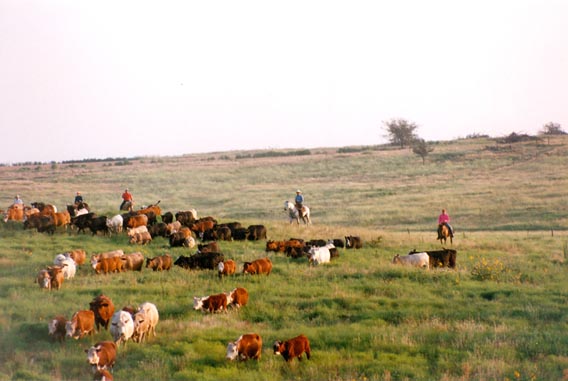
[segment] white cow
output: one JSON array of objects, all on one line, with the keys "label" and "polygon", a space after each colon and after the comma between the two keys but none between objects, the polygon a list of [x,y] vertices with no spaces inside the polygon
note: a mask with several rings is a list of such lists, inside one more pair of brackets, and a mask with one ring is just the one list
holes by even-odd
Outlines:
[{"label": "white cow", "polygon": [[114,313],[111,321],[110,332],[117,346],[121,344],[121,343],[125,344],[132,336],[134,332],[134,322],[130,313],[126,311],[121,310]]},{"label": "white cow", "polygon": [[64,254],[57,254],[53,261],[55,265],[63,267],[63,273],[65,279],[70,279],[74,277],[76,273],[76,266],[75,261],[71,257],[69,252]]},{"label": "white cow", "polygon": [[330,262],[331,257],[330,250],[331,249],[336,247],[332,244],[328,244],[322,247],[312,246],[308,253],[309,259],[309,263],[316,265]]},{"label": "white cow", "polygon": [[106,223],[110,233],[113,233],[118,234],[122,232],[123,226],[123,219],[122,215],[118,214],[109,219],[108,218]]},{"label": "white cow", "polygon": [[398,254],[394,256],[392,263],[395,264],[399,263],[400,264],[409,265],[419,267],[424,267],[429,268],[429,255],[425,252],[421,252],[417,253],[413,253],[408,255],[402,256]]},{"label": "white cow", "polygon": [[139,305],[138,311],[134,314],[134,335],[133,339],[137,342],[140,342],[147,338],[150,333],[154,336],[156,336],[155,329],[159,321],[159,315],[157,307],[153,303],[145,302]]}]

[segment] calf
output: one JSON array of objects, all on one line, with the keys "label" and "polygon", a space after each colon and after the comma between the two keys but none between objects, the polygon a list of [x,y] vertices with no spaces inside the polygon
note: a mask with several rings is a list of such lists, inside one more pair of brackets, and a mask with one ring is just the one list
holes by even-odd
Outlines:
[{"label": "calf", "polygon": [[230,305],[237,307],[235,308],[240,308],[241,306],[245,306],[248,302],[249,295],[247,290],[243,288],[236,288],[231,291],[232,292],[226,293],[227,299],[227,304]]},{"label": "calf", "polygon": [[35,282],[36,281],[37,282],[40,288],[45,288],[43,289],[51,290],[51,276],[48,269],[43,269],[38,272]]},{"label": "calf", "polygon": [[229,259],[227,260],[218,262],[218,274],[221,279],[223,275],[233,275],[236,271],[236,264],[233,260]]},{"label": "calf", "polygon": [[220,311],[227,311],[227,296],[223,293],[221,294],[211,295],[207,297],[194,297],[194,304],[193,308],[196,310],[200,309],[204,311],[208,311],[212,313]]},{"label": "calf", "polygon": [[264,258],[258,259],[252,262],[244,262],[243,273],[246,274],[263,274],[270,275],[272,268],[272,263],[268,257]]},{"label": "calf", "polygon": [[146,268],[150,268],[154,271],[157,271],[170,270],[172,265],[172,260],[170,255],[168,254],[164,254],[164,255],[152,258],[146,258]]},{"label": "calf", "polygon": [[241,336],[234,342],[230,342],[227,347],[226,358],[230,360],[234,360],[238,358],[241,362],[250,359],[260,360],[262,349],[262,338],[258,334],[252,333],[254,334],[246,334]]},{"label": "calf", "polygon": [[110,332],[113,337],[115,343],[118,347],[121,343],[125,344],[132,336],[134,332],[134,322],[130,313],[126,311],[121,310],[114,313],[111,320]]},{"label": "calf", "polygon": [[392,261],[393,264],[400,264],[429,268],[429,256],[425,251],[420,253],[413,253],[405,256],[401,256],[398,254],[396,254]]},{"label": "calf", "polygon": [[285,361],[289,362],[296,358],[300,361],[302,360],[302,355],[305,351],[308,361],[310,359],[311,353],[310,345],[309,341],[307,337],[303,335],[300,335],[296,337],[286,341],[276,341],[273,346],[274,354],[276,355],[281,354]]},{"label": "calf", "polygon": [[95,324],[95,315],[93,311],[89,310],[80,310],[74,314],[70,320],[66,322],[66,335],[77,340],[83,337],[88,334],[92,336],[94,334]]},{"label": "calf", "polygon": [[151,334],[156,337],[155,328],[158,323],[159,319],[159,315],[158,311],[156,307],[153,303],[147,302],[143,302],[139,307],[137,311],[134,315],[134,329],[133,340],[136,342],[141,342],[145,340]]},{"label": "calf", "polygon": [[115,343],[111,341],[102,341],[104,342],[99,342],[85,351],[87,354],[87,359],[89,363],[92,367],[93,373],[106,369],[112,370],[116,360],[116,350],[117,348]]},{"label": "calf", "polygon": [[66,334],[66,325],[67,321],[65,317],[58,315],[53,318],[53,319],[49,321],[48,326],[48,332],[51,337],[56,341],[63,342],[65,338]]},{"label": "calf", "polygon": [[51,289],[55,289],[58,290],[60,289],[62,285],[64,280],[64,276],[63,267],[59,266],[48,266],[47,269],[49,273],[51,280]]}]

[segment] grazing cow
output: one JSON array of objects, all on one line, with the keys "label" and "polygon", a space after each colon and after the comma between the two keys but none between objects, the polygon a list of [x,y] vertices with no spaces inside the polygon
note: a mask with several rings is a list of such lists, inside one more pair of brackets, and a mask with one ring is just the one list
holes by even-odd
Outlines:
[{"label": "grazing cow", "polygon": [[68,252],[69,256],[73,259],[76,265],[79,266],[85,263],[86,259],[86,254],[85,250],[80,249],[76,249]]},{"label": "grazing cow", "polygon": [[124,263],[121,256],[113,256],[115,257],[101,258],[98,260],[93,260],[93,258],[91,262],[93,268],[97,274],[103,273],[104,274],[115,272],[122,272],[124,267]]},{"label": "grazing cow", "polygon": [[22,205],[16,204],[9,207],[5,213],[4,222],[11,221],[23,221],[24,217],[24,209]]},{"label": "grazing cow", "polygon": [[213,253],[209,252],[203,253],[198,252],[190,257],[180,256],[174,264],[179,266],[185,269],[209,269],[213,270],[217,269],[220,262],[224,261],[224,255],[220,253]]},{"label": "grazing cow", "polygon": [[230,342],[227,347],[226,358],[230,360],[234,360],[238,358],[241,362],[250,359],[260,360],[262,349],[262,338],[257,334],[252,334],[246,334],[241,336],[234,342]]},{"label": "grazing cow", "polygon": [[331,244],[327,244],[326,246],[320,247],[313,246],[309,249],[308,254],[309,264],[317,265],[330,262],[331,256],[330,250],[335,247]]},{"label": "grazing cow", "polygon": [[221,279],[223,275],[231,275],[235,274],[236,270],[236,264],[233,260],[229,259],[228,260],[222,261],[218,263],[218,274]]},{"label": "grazing cow", "polygon": [[358,236],[345,236],[345,248],[350,249],[360,249],[363,247],[363,243],[360,237]]},{"label": "grazing cow", "polygon": [[87,359],[92,368],[93,373],[103,370],[112,370],[113,367],[116,361],[116,350],[117,348],[115,343],[111,341],[103,341],[97,343],[93,346],[85,350],[87,354]]},{"label": "grazing cow", "polygon": [[126,311],[121,310],[114,313],[111,320],[110,332],[117,346],[120,346],[121,343],[125,344],[132,336],[134,332],[134,322],[130,313]]},{"label": "grazing cow", "polygon": [[198,252],[203,253],[218,252],[216,253],[221,252],[218,242],[214,241],[206,244],[198,244]]},{"label": "grazing cow", "polygon": [[111,299],[104,295],[99,295],[93,299],[90,303],[90,308],[94,313],[97,330],[99,330],[101,326],[106,330],[115,311],[115,307]]},{"label": "grazing cow", "polygon": [[51,276],[48,269],[43,269],[38,272],[35,282],[36,281],[37,282],[40,288],[45,288],[43,289],[51,290]]},{"label": "grazing cow", "polygon": [[85,229],[89,228],[90,222],[92,219],[97,217],[95,213],[91,212],[88,213],[79,215],[71,218],[71,223],[78,228],[78,233],[83,232],[85,232]]},{"label": "grazing cow", "polygon": [[265,226],[263,225],[250,225],[247,229],[247,239],[252,241],[255,240],[267,239],[267,230]]},{"label": "grazing cow", "polygon": [[54,264],[63,268],[64,279],[70,279],[74,277],[76,273],[76,265],[73,259],[71,258],[69,252],[64,254],[57,254],[54,260]]},{"label": "grazing cow", "polygon": [[223,293],[219,294],[212,295],[205,297],[194,297],[194,302],[193,307],[196,311],[200,309],[204,311],[208,311],[212,313],[220,311],[227,311],[227,296]]},{"label": "grazing cow", "polygon": [[96,371],[93,378],[94,381],[113,381],[113,377],[111,373],[107,370],[106,369],[102,369],[100,370],[96,370]]},{"label": "grazing cow", "polygon": [[155,257],[153,258],[146,258],[146,268],[150,268],[154,271],[157,271],[170,270],[172,265],[172,259],[170,255],[168,254],[163,254],[165,255]]},{"label": "grazing cow", "polygon": [[[445,248],[441,250],[437,250],[423,251],[428,254],[429,258],[429,264],[430,268],[446,267],[451,268],[456,268],[456,263],[457,251],[453,249],[445,249]],[[414,250],[410,252],[409,251],[409,255],[417,252]]]},{"label": "grazing cow", "polygon": [[152,237],[148,231],[141,233],[136,233],[132,236],[130,236],[129,241],[130,244],[137,244],[144,245],[151,242],[152,241]]},{"label": "grazing cow", "polygon": [[420,253],[415,253],[404,256],[400,256],[399,254],[396,254],[392,261],[393,264],[400,264],[409,265],[417,267],[422,267],[429,268],[429,255],[425,252],[418,252]]},{"label": "grazing cow", "polygon": [[94,334],[95,324],[95,313],[91,310],[80,310],[75,313],[70,320],[66,322],[66,336],[77,340],[83,337],[88,334],[92,336]]},{"label": "grazing cow", "polygon": [[124,270],[133,271],[142,271],[142,270],[144,263],[144,257],[140,252],[137,252],[126,255],[123,255],[121,258],[123,262],[123,268]]},{"label": "grazing cow", "polygon": [[51,289],[55,289],[58,290],[60,289],[62,285],[64,280],[64,276],[63,267],[59,266],[48,266],[47,269],[49,273],[51,280]]},{"label": "grazing cow", "polygon": [[35,228],[39,232],[46,232],[50,234],[54,234],[56,229],[52,216],[50,215],[33,214],[24,222],[23,227],[25,229],[30,229]]},{"label": "grazing cow", "polygon": [[165,223],[161,222],[153,225],[148,228],[148,231],[152,237],[153,238],[158,237],[160,236],[165,238],[168,237],[167,230],[167,226]]},{"label": "grazing cow", "polygon": [[172,222],[173,222],[173,217],[174,217],[172,213],[168,211],[168,212],[165,213],[161,215],[161,219],[163,223],[168,224]]},{"label": "grazing cow", "polygon": [[136,342],[141,342],[145,340],[151,333],[154,337],[156,336],[155,329],[159,321],[159,315],[157,307],[153,303],[145,302],[139,305],[137,312],[134,315],[134,331],[133,340]]},{"label": "grazing cow", "polygon": [[123,223],[124,223],[122,215],[119,214],[107,219],[107,226],[109,233],[109,235],[113,233],[118,234],[122,232],[123,228]]},{"label": "grazing cow", "polygon": [[240,287],[233,289],[230,293],[226,293],[227,299],[227,304],[239,308],[242,306],[245,306],[248,302],[249,295],[247,290],[244,288],[238,288]]},{"label": "grazing cow", "polygon": [[286,362],[291,362],[294,358],[298,358],[300,362],[302,359],[302,355],[305,351],[308,361],[310,359],[311,355],[310,343],[307,337],[303,335],[300,335],[296,337],[285,341],[276,341],[273,346],[274,354],[276,355],[280,354],[284,358]]},{"label": "grazing cow", "polygon": [[258,259],[252,262],[244,262],[243,273],[246,274],[263,274],[270,275],[272,268],[272,263],[268,257],[264,258]]},{"label": "grazing cow", "polygon": [[135,228],[141,226],[147,226],[148,222],[148,218],[146,215],[142,214],[140,215],[134,215],[130,216],[126,222],[128,228]]},{"label": "grazing cow", "polygon": [[55,341],[63,342],[65,340],[66,332],[66,325],[67,321],[64,316],[58,315],[49,321],[48,326],[48,332],[51,337]]},{"label": "grazing cow", "polygon": [[107,222],[107,217],[105,216],[101,216],[97,217],[94,217],[89,220],[88,225],[88,226],[91,231],[93,236],[97,234],[100,231],[102,231],[104,235],[108,234],[109,230]]}]

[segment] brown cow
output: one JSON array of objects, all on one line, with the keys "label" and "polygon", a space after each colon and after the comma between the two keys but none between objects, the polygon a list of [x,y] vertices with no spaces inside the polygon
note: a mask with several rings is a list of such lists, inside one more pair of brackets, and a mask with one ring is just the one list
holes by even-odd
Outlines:
[{"label": "brown cow", "polygon": [[44,288],[48,290],[51,290],[51,276],[48,269],[43,269],[38,272],[35,282],[38,283],[38,284],[40,288]]},{"label": "brown cow", "polygon": [[169,223],[166,226],[166,233],[168,236],[180,230],[182,226],[181,222],[177,221]]},{"label": "brown cow", "polygon": [[70,212],[65,211],[63,212],[52,213],[51,216],[56,227],[63,226],[66,231],[68,227],[71,223],[71,217],[69,213]]},{"label": "brown cow", "polygon": [[146,268],[150,268],[154,271],[157,271],[170,270],[172,265],[172,259],[170,255],[168,254],[164,254],[164,255],[152,258],[146,258]]},{"label": "brown cow", "polygon": [[202,237],[204,232],[210,230],[211,230],[215,227],[215,223],[213,220],[207,219],[200,219],[200,220],[194,223],[189,226],[190,230]]},{"label": "brown cow", "polygon": [[207,297],[197,298],[199,297],[194,297],[194,309],[197,310],[201,309],[204,311],[208,311],[212,313],[220,311],[227,311],[227,296],[223,293],[221,294],[211,295]]},{"label": "brown cow", "polygon": [[144,245],[151,242],[152,238],[149,232],[147,230],[146,232],[140,233],[134,233],[136,234],[130,236],[129,241],[130,244],[137,244]]},{"label": "brown cow", "polygon": [[111,341],[102,341],[104,342],[99,342],[85,351],[87,354],[87,360],[91,365],[94,373],[106,369],[112,369],[116,361],[116,344]]},{"label": "brown cow", "polygon": [[99,274],[102,272],[104,274],[115,272],[123,272],[124,262],[122,261],[122,257],[116,256],[117,257],[102,258],[94,263],[94,265],[92,260],[92,266],[96,273]]},{"label": "brown cow", "polygon": [[238,308],[242,307],[240,306],[245,306],[248,302],[249,295],[247,290],[243,288],[235,288],[230,292],[226,294],[227,296],[227,303]]},{"label": "brown cow", "polygon": [[242,335],[237,341],[228,343],[226,358],[230,360],[234,360],[238,358],[239,360],[244,361],[248,360],[249,358],[259,360],[261,356],[262,348],[262,339],[259,334],[248,334]]},{"label": "brown cow", "polygon": [[269,275],[272,269],[272,263],[268,257],[264,258],[258,259],[252,262],[244,262],[243,274],[264,274]]},{"label": "brown cow", "polygon": [[275,356],[276,355],[281,354],[285,360],[289,362],[296,358],[300,361],[302,360],[302,355],[305,351],[308,361],[310,359],[311,353],[309,341],[307,337],[303,335],[300,335],[284,342],[280,341],[276,341],[273,346]]},{"label": "brown cow", "polygon": [[63,267],[61,266],[48,266],[47,269],[51,278],[51,289],[55,289],[58,290],[60,289],[62,285],[64,280],[64,276]]},{"label": "brown cow", "polygon": [[144,262],[144,257],[141,253],[137,252],[122,256],[121,258],[123,261],[123,268],[124,270],[135,271],[142,271],[142,269]]},{"label": "brown cow", "polygon": [[147,226],[148,221],[148,217],[146,215],[142,214],[140,215],[135,215],[130,217],[127,222],[127,227],[130,228],[135,228],[141,226]]},{"label": "brown cow", "polygon": [[66,336],[76,339],[76,340],[81,338],[88,334],[92,336],[94,334],[95,324],[95,313],[91,310],[80,310],[72,316],[71,320],[67,321],[65,326],[66,332]]},{"label": "brown cow", "polygon": [[99,295],[93,299],[90,303],[90,310],[94,311],[95,317],[95,322],[98,331],[101,325],[106,331],[110,322],[115,311],[115,307],[111,299],[104,295]]},{"label": "brown cow", "polygon": [[206,244],[198,244],[198,252],[203,253],[220,253],[221,251],[218,242],[214,241]]},{"label": "brown cow", "polygon": [[76,249],[68,252],[70,257],[75,261],[76,265],[81,265],[85,263],[86,259],[86,254],[85,250],[80,249]]},{"label": "brown cow", "polygon": [[229,259],[224,261],[219,262],[218,267],[218,274],[221,279],[223,275],[233,275],[236,271],[236,264],[233,260]]},{"label": "brown cow", "polygon": [[24,210],[23,206],[19,204],[15,204],[10,207],[5,213],[4,222],[11,221],[22,221],[24,218]]},{"label": "brown cow", "polygon": [[51,337],[56,341],[63,342],[65,338],[66,334],[66,325],[67,321],[64,316],[58,315],[53,318],[53,319],[49,321],[48,326],[48,332]]}]

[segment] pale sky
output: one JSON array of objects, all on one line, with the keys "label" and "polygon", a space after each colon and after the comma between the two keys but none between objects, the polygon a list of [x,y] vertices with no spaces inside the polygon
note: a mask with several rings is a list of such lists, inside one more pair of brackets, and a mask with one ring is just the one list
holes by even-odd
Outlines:
[{"label": "pale sky", "polygon": [[477,133],[498,137],[513,132],[535,134],[550,120],[568,130],[568,0],[530,0],[282,1],[161,1],[0,0],[0,126],[2,133],[0,163],[77,160],[92,158],[181,155],[191,153],[251,149],[336,147],[387,143],[383,122],[399,117],[418,124],[417,135],[427,140],[448,140]]}]

